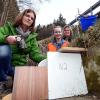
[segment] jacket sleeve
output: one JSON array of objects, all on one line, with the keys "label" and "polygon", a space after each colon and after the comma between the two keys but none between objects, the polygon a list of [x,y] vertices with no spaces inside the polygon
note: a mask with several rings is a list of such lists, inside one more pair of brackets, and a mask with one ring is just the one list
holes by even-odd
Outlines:
[{"label": "jacket sleeve", "polygon": [[6,23],[4,26],[0,27],[0,44],[5,43],[5,40],[6,38],[9,34],[9,29]]},{"label": "jacket sleeve", "polygon": [[36,39],[37,38],[33,38],[31,41],[31,52],[29,54],[31,59],[39,63],[41,61],[44,59],[46,59],[46,56],[42,55],[42,54],[38,45],[38,43]]}]

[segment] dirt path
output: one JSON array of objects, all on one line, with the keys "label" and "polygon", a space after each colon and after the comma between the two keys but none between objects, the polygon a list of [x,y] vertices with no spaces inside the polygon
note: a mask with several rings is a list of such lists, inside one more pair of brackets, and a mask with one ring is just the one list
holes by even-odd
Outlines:
[{"label": "dirt path", "polygon": [[[65,98],[61,99],[55,99],[58,100],[100,100],[100,93],[94,92],[92,93],[90,95],[90,93],[86,95],[82,96],[70,97]],[[4,89],[2,90],[1,88],[0,93],[0,100],[2,100],[2,96],[3,97],[12,92],[12,87],[11,83],[13,82],[9,82],[9,84],[6,84],[6,89]]]},{"label": "dirt path", "polygon": [[76,97],[72,97],[68,98],[58,99],[59,100],[100,100],[100,98],[96,96],[80,96]]},{"label": "dirt path", "polygon": [[[61,99],[55,99],[58,100],[100,100],[100,98],[99,94],[93,95],[94,94],[88,95],[90,94],[83,96],[71,97],[69,97]],[[0,100],[2,100],[2,96],[3,97],[8,94],[11,93],[11,90],[7,90],[2,93],[0,93]]]}]

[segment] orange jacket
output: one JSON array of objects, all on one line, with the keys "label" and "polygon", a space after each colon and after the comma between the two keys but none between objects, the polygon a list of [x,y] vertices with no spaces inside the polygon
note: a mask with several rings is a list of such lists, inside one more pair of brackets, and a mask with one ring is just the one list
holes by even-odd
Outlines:
[{"label": "orange jacket", "polygon": [[[48,51],[53,51],[51,52],[57,51],[57,47],[51,42],[48,44]],[[65,41],[64,42],[61,47],[68,47],[69,46],[69,42]]]}]

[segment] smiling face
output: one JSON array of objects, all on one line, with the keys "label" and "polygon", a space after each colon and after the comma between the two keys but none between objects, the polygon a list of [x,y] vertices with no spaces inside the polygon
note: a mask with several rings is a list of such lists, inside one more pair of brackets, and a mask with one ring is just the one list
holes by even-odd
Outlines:
[{"label": "smiling face", "polygon": [[64,30],[64,36],[69,37],[71,36],[71,32],[69,27],[66,27]]},{"label": "smiling face", "polygon": [[14,22],[13,26],[16,27],[20,26],[25,29],[25,28],[30,30],[30,31],[34,32],[34,29],[36,17],[36,13],[34,12],[35,11],[31,9],[27,9],[25,10],[21,13],[19,13]]},{"label": "smiling face", "polygon": [[60,27],[55,27],[53,31],[55,39],[56,38],[62,38],[62,28]]},{"label": "smiling face", "polygon": [[32,12],[28,12],[30,13],[27,13],[23,16],[22,21],[22,25],[27,26],[25,27],[30,27],[32,24],[34,20],[34,14]]}]

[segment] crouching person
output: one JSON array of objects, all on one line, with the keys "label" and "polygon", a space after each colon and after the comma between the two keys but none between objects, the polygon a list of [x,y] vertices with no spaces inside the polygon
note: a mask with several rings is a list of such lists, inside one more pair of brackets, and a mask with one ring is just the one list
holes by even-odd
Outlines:
[{"label": "crouching person", "polygon": [[[36,36],[37,36],[35,32],[34,31],[35,22],[36,18],[36,15],[34,11],[30,9],[26,9],[26,10],[19,14],[16,18],[14,23],[7,22],[4,26],[0,27],[0,44],[7,44],[5,45],[0,46],[0,48],[3,48],[6,53],[6,51],[8,52],[6,56],[4,53],[4,57],[2,53],[0,56],[0,81],[8,80],[7,79],[6,75],[11,75],[13,76],[14,71],[12,69],[14,68],[11,66],[23,66],[27,65],[27,63],[28,57],[38,63],[44,59],[47,58],[43,55],[42,55],[38,46],[38,41],[37,43]],[[12,53],[12,57],[11,55]]]},{"label": "crouching person", "polygon": [[14,75],[14,70],[12,66],[11,61],[12,52],[10,46],[6,44],[2,45],[0,45],[0,82],[3,81],[7,81],[7,79],[8,81],[7,76],[9,76],[13,77]]}]

